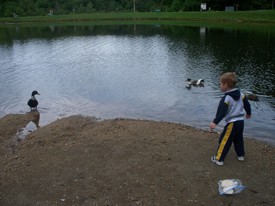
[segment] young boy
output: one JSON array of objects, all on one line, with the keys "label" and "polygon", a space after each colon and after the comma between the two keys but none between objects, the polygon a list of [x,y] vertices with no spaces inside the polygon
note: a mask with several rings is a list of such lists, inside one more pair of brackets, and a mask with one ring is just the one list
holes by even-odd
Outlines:
[{"label": "young boy", "polygon": [[243,137],[244,121],[244,116],[246,111],[246,118],[251,118],[251,109],[250,104],[244,94],[241,93],[239,89],[235,88],[237,80],[236,74],[232,72],[228,72],[223,74],[220,78],[220,88],[224,95],[221,100],[220,100],[215,119],[213,121],[210,125],[210,129],[213,130],[223,118],[225,118],[226,126],[225,124],[224,129],[220,136],[219,141],[219,145],[217,150],[216,155],[211,157],[211,160],[218,165],[221,166],[224,164],[223,162],[233,142],[234,146],[239,161],[244,161],[244,154],[245,156],[244,147]]}]

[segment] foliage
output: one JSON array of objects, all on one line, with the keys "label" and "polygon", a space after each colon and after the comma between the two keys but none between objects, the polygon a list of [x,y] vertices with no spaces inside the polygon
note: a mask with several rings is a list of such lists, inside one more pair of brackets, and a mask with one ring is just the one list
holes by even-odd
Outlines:
[{"label": "foliage", "polygon": [[53,14],[85,13],[100,12],[132,12],[135,4],[135,12],[142,12],[165,11],[173,12],[186,11],[200,11],[200,3],[207,3],[207,9],[222,11],[224,10],[225,6],[234,6],[236,10],[244,10],[267,9],[274,8],[274,0],[204,0],[1,0],[0,9],[0,17],[25,16],[33,16]]}]

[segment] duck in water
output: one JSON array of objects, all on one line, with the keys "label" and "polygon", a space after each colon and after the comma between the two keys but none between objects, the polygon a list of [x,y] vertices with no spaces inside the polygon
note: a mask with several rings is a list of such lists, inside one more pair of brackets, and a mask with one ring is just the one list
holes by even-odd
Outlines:
[{"label": "duck in water", "polygon": [[33,91],[31,95],[31,99],[29,99],[28,103],[27,103],[31,110],[31,111],[36,110],[38,105],[38,101],[36,100],[35,95],[41,95],[36,91],[37,90]]},{"label": "duck in water", "polygon": [[190,88],[192,87],[190,86],[200,87],[204,87],[204,79],[192,80],[189,78],[186,80],[188,83],[189,84],[185,87]]}]

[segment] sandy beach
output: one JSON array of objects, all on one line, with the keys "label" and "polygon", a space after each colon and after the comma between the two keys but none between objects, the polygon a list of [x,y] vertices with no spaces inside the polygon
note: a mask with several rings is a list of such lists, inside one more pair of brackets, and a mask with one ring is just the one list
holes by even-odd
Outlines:
[{"label": "sandy beach", "polygon": [[[142,120],[121,119],[107,120],[100,121],[90,117],[74,116],[61,119],[42,127],[31,133],[22,141],[16,140],[16,133],[30,121],[35,121],[37,113],[11,114],[0,119],[0,141],[1,145],[0,156],[1,169],[0,174],[0,206],[25,206],[82,205],[128,205],[206,205],[232,206],[249,205],[275,205],[275,147],[249,138],[245,138],[245,144],[246,154],[244,162],[238,161],[232,146],[223,166],[218,166],[212,163],[210,158],[216,151],[219,135],[180,124]],[[219,195],[217,181],[232,178],[241,180],[246,189],[239,194],[235,195]]]}]

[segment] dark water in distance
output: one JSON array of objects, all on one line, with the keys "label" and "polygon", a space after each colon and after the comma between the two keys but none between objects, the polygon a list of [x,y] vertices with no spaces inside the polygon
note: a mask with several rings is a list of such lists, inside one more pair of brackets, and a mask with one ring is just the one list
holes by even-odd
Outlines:
[{"label": "dark water in distance", "polygon": [[[275,144],[274,126],[275,120],[275,90],[274,86],[275,76],[275,31],[248,29],[244,30],[222,29],[213,29],[202,27],[192,27],[153,25],[149,26],[133,25],[98,26],[91,25],[53,26],[23,26],[13,25],[8,27],[0,26],[0,117],[10,113],[24,113],[30,110],[26,104],[32,90],[36,89],[42,94],[36,98],[39,99],[40,125],[45,125],[61,117],[77,114],[87,115],[102,118],[133,118],[159,120],[183,123],[203,129],[207,129],[215,114],[218,103],[222,94],[219,90],[219,75],[227,71],[235,71],[239,77],[238,85],[242,90],[258,94],[260,102],[251,102],[253,114],[251,120],[245,120],[245,135]],[[205,87],[186,90],[186,78],[196,79],[201,78],[205,79]],[[225,122],[221,122],[217,130],[222,129]]]}]

